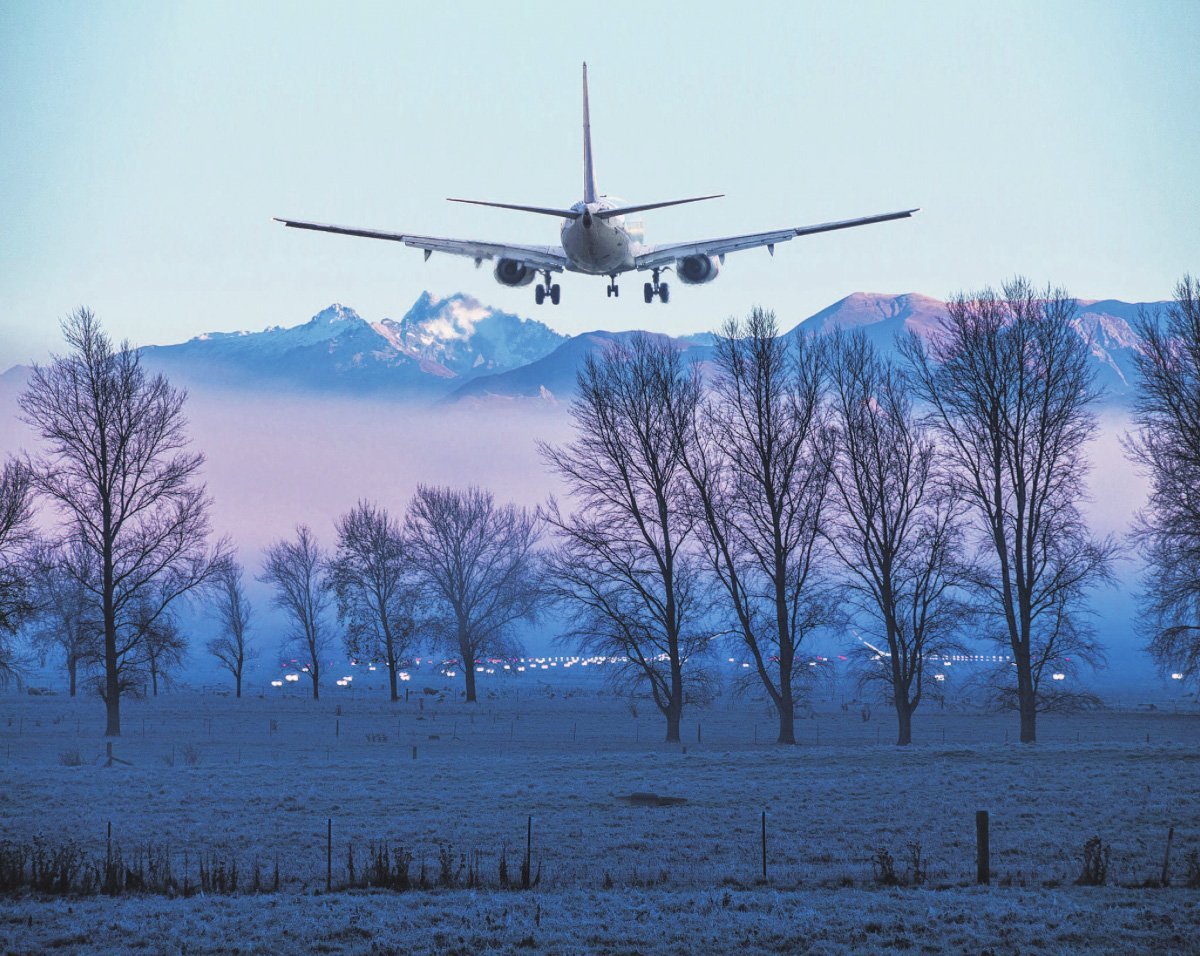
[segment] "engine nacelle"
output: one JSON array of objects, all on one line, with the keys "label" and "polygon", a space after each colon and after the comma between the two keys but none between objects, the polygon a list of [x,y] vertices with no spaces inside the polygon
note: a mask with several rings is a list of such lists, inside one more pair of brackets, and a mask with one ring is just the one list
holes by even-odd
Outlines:
[{"label": "engine nacelle", "polygon": [[675,264],[675,272],[680,281],[686,284],[702,284],[712,281],[718,274],[720,270],[720,263],[716,256],[693,255],[678,259]]},{"label": "engine nacelle", "polygon": [[535,271],[520,261],[504,258],[500,258],[497,263],[494,270],[494,277],[501,284],[512,287],[521,287],[529,284],[535,279]]}]

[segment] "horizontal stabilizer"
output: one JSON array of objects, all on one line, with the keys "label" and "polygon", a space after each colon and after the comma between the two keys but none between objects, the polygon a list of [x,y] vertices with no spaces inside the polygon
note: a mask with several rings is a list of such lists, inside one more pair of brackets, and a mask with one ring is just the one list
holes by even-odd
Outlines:
[{"label": "horizontal stabilizer", "polygon": [[595,214],[596,218],[607,219],[632,213],[707,200],[717,198],[722,198],[724,194],[711,195],[654,203],[635,205],[600,211]]},{"label": "horizontal stabilizer", "polygon": [[567,219],[576,219],[580,217],[581,213],[573,210],[531,206],[484,201],[454,198],[448,197],[448,201],[520,211],[552,216]]}]

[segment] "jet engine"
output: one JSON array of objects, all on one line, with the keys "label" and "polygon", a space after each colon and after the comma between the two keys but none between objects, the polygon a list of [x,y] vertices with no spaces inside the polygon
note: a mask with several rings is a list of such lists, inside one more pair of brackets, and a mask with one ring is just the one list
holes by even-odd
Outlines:
[{"label": "jet engine", "polygon": [[718,258],[714,256],[692,255],[677,260],[675,264],[675,273],[683,284],[703,284],[711,281],[718,275],[720,268]]},{"label": "jet engine", "polygon": [[497,263],[494,270],[494,277],[501,284],[512,287],[520,287],[530,284],[535,277],[535,271],[520,261],[504,258],[500,258]]}]

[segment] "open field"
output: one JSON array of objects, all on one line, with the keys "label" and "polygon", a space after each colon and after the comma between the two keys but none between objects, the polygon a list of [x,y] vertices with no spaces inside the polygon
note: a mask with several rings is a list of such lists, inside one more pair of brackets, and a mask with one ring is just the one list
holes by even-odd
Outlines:
[{"label": "open field", "polygon": [[[280,866],[282,893],[256,897],[0,900],[0,939],[8,950],[114,948],[78,931],[80,925],[110,927],[115,948],[201,951],[264,948],[340,952],[382,947],[468,952],[534,946],[545,951],[675,952],[693,933],[712,932],[710,949],[846,951],[1120,951],[1195,952],[1200,945],[1200,890],[1132,888],[1158,877],[1168,827],[1175,826],[1172,880],[1180,888],[1190,852],[1200,853],[1200,717],[1191,712],[1121,710],[1043,719],[1037,746],[1015,744],[1015,717],[933,709],[918,715],[913,748],[895,748],[889,712],[879,705],[868,722],[831,687],[798,727],[799,747],[779,749],[764,705],[728,696],[685,717],[683,745],[662,744],[663,725],[649,702],[615,697],[591,676],[560,673],[546,680],[483,683],[480,704],[468,707],[452,692],[426,696],[416,674],[410,700],[390,706],[379,691],[329,691],[318,704],[297,695],[232,698],[186,690],[127,705],[114,754],[130,765],[103,767],[102,706],[93,698],[0,696],[0,815],[4,841],[75,840],[103,858],[107,824],[126,852],[149,843],[237,860],[242,868]],[[373,839],[408,848],[433,869],[440,847],[480,854],[483,883],[494,887],[504,848],[511,873],[519,869],[529,816],[541,882],[533,892],[326,892],[326,821],[333,820],[333,885],[345,881],[351,844],[361,865]],[[909,844],[919,844],[927,879],[924,888],[879,889],[872,858],[886,848],[903,880],[910,867]],[[1112,846],[1108,888],[1076,887],[1083,843],[1096,835]],[[992,888],[975,888],[974,812],[991,812]],[[683,806],[641,807],[618,799],[637,790],[687,798]],[[767,815],[768,886],[761,886],[761,812]],[[62,765],[77,750],[83,765]]]}]

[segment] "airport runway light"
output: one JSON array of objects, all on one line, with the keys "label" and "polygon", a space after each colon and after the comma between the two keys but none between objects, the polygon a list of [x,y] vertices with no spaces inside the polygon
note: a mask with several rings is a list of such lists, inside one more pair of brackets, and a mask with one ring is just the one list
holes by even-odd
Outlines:
[{"label": "airport runway light", "polygon": [[1065,674],[1061,672],[1054,672],[1051,678],[1055,681],[1061,681],[1065,680]]},{"label": "airport runway light", "polygon": [[1183,680],[1184,674],[1176,672],[1171,674],[1171,679],[1176,680]]},{"label": "airport runway light", "polygon": [[271,687],[282,687],[284,682],[281,680],[271,680]]}]

